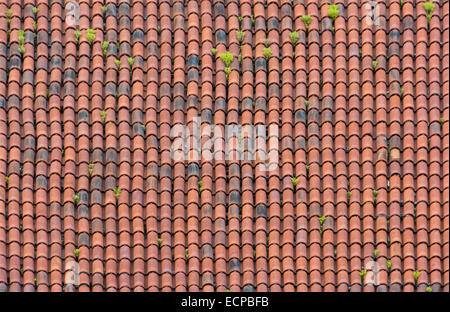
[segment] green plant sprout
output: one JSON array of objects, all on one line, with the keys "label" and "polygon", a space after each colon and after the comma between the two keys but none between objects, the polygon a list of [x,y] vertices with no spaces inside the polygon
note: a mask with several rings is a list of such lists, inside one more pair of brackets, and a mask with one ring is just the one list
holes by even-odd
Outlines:
[{"label": "green plant sprout", "polygon": [[80,250],[79,249],[75,249],[74,251],[74,255],[77,260],[79,258]]},{"label": "green plant sprout", "polygon": [[255,20],[254,15],[251,15],[251,20],[252,24],[255,24]]},{"label": "green plant sprout", "polygon": [[263,50],[264,58],[265,56],[266,60],[268,60],[272,54],[272,51],[270,47],[265,47]]},{"label": "green plant sprout", "polygon": [[200,192],[203,191],[202,185],[203,183],[203,181],[201,180],[198,181],[199,190]]},{"label": "green plant sprout", "polygon": [[11,22],[12,10],[11,8],[8,8],[6,12],[7,18],[7,23],[9,24]]},{"label": "green plant sprout", "polygon": [[8,185],[10,180],[10,177],[9,176],[5,176],[5,181],[6,185]]},{"label": "green plant sprout", "polygon": [[19,51],[22,55],[23,54],[25,53],[24,40],[24,31],[22,30],[18,30],[18,35],[19,47]]},{"label": "green plant sprout", "polygon": [[404,0],[400,0],[400,5],[403,6],[404,2]]},{"label": "green plant sprout", "polygon": [[367,272],[368,271],[364,269],[364,268],[362,268],[359,274],[361,277],[364,282]]},{"label": "green plant sprout", "polygon": [[427,286],[426,291],[427,292],[432,292],[432,287],[431,286]]},{"label": "green plant sprout", "polygon": [[103,5],[102,7],[102,11],[104,15],[105,14],[107,10],[107,6]]},{"label": "green plant sprout", "polygon": [[244,41],[245,36],[245,32],[241,30],[236,30],[236,37],[240,44]]},{"label": "green plant sprout", "polygon": [[308,110],[309,102],[309,101],[305,99],[304,102],[306,110],[307,108]]},{"label": "green plant sprout", "polygon": [[312,17],[309,15],[303,15],[301,18],[301,19],[305,25],[306,30],[310,29],[309,28],[309,26],[312,21]]},{"label": "green plant sprout", "polygon": [[441,117],[440,120],[440,124],[442,128],[443,126],[445,121],[444,117]]},{"label": "green plant sprout", "polygon": [[79,44],[79,39],[81,35],[81,31],[77,29],[74,31],[75,40],[76,44]]},{"label": "green plant sprout", "polygon": [[327,217],[323,216],[319,218],[319,222],[322,227],[324,223],[326,219],[326,218]]},{"label": "green plant sprout", "polygon": [[189,258],[189,253],[187,248],[185,251],[185,257],[187,261]]},{"label": "green plant sprout", "polygon": [[420,276],[420,271],[416,270],[413,272],[413,275],[415,283],[417,283],[418,280]]},{"label": "green plant sprout", "polygon": [[80,197],[78,193],[77,193],[73,195],[73,198],[75,202],[75,204],[79,204],[78,203],[80,199]]},{"label": "green plant sprout", "polygon": [[299,182],[297,177],[292,177],[292,180],[291,178],[293,186],[295,187],[298,183]]},{"label": "green plant sprout", "polygon": [[93,172],[93,163],[89,163],[88,167],[89,171],[89,175],[91,176]]},{"label": "green plant sprout", "polygon": [[33,7],[32,10],[33,14],[35,14],[35,16],[38,12],[38,11],[37,7]]},{"label": "green plant sprout", "polygon": [[353,192],[349,191],[347,193],[347,199],[350,200],[351,198],[352,193]]},{"label": "green plant sprout", "polygon": [[158,238],[157,241],[159,246],[161,246],[161,245],[163,241],[163,239],[162,238]]},{"label": "green plant sprout", "polygon": [[244,17],[240,16],[238,18],[239,23],[242,23],[243,22],[243,18]]},{"label": "green plant sprout", "polygon": [[211,51],[212,55],[215,56],[216,56],[217,53],[217,49],[216,48],[212,48]]},{"label": "green plant sprout", "polygon": [[390,272],[391,271],[392,263],[390,259],[389,258],[386,262],[386,264],[388,272]]},{"label": "green plant sprout", "polygon": [[33,27],[36,32],[37,29],[37,22],[35,21],[33,21]]},{"label": "green plant sprout", "polygon": [[107,55],[107,49],[109,45],[109,42],[105,41],[102,42],[102,47],[103,53],[106,58]]},{"label": "green plant sprout", "polygon": [[120,60],[118,59],[116,59],[115,62],[117,70],[118,72],[120,68]]},{"label": "green plant sprout", "polygon": [[299,35],[298,32],[295,31],[290,33],[290,38],[293,45],[297,45],[295,44],[297,43],[299,39]]},{"label": "green plant sprout", "polygon": [[105,123],[106,117],[107,114],[105,110],[102,110],[100,114],[101,114],[102,123]]},{"label": "green plant sprout", "polygon": [[224,71],[226,74],[226,75],[227,81],[231,72],[231,68],[230,67],[226,67],[224,70]]},{"label": "green plant sprout", "polygon": [[377,249],[375,249],[373,253],[374,257],[377,258],[379,254],[379,250]]},{"label": "green plant sprout", "polygon": [[339,15],[339,10],[337,5],[333,4],[328,6],[328,15],[333,21],[334,22]]},{"label": "green plant sprout", "polygon": [[129,57],[128,60],[128,64],[129,62],[130,67],[132,67],[134,63],[134,58],[133,57]]},{"label": "green plant sprout", "polygon": [[114,190],[114,194],[117,200],[119,198],[121,191],[122,190],[118,187],[115,187]]},{"label": "green plant sprout", "polygon": [[428,23],[429,23],[432,17],[432,14],[434,10],[435,5],[434,4],[432,1],[428,1],[430,2],[425,2],[424,1],[423,6],[426,12],[426,15]]},{"label": "green plant sprout", "polygon": [[225,67],[229,67],[229,66],[233,60],[233,55],[228,51],[226,51],[219,56],[222,61],[224,62],[225,66]]},{"label": "green plant sprout", "polygon": [[86,33],[86,37],[90,45],[92,45],[92,44],[96,38],[96,31],[93,29],[87,29]]},{"label": "green plant sprout", "polygon": [[241,52],[238,57],[239,64],[242,65],[243,59]]},{"label": "green plant sprout", "polygon": [[373,190],[374,201],[376,202],[377,198],[378,192],[377,190]]},{"label": "green plant sprout", "polygon": [[373,62],[372,60],[372,64],[374,71],[377,67],[378,63],[375,59]]}]

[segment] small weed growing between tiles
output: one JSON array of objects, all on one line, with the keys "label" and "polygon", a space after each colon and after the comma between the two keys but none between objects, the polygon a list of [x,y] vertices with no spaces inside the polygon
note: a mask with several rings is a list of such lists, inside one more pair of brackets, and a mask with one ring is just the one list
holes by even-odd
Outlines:
[{"label": "small weed growing between tiles", "polygon": [[102,123],[105,123],[106,118],[106,114],[107,115],[105,110],[102,110],[100,114],[101,114]]},{"label": "small weed growing between tiles", "polygon": [[118,187],[115,187],[114,190],[114,194],[117,200],[119,198],[121,191],[122,190]]},{"label": "small weed growing between tiles", "polygon": [[229,76],[229,75],[231,72],[231,68],[229,67],[233,60],[233,55],[228,51],[226,51],[219,56],[222,61],[224,62],[225,66],[224,72],[225,72],[227,80],[228,80]]},{"label": "small weed growing between tiles", "polygon": [[11,20],[12,13],[12,9],[10,8],[8,8],[6,12],[7,18],[7,23],[10,24]]},{"label": "small weed growing between tiles", "polygon": [[332,28],[333,34],[335,31],[335,25],[334,27],[335,21],[339,15],[339,10],[337,5],[333,4],[328,6],[328,15],[332,20],[333,24]]},{"label": "small weed growing between tiles", "polygon": [[299,39],[299,35],[298,32],[295,31],[290,33],[290,37],[292,44],[293,45],[295,46]]},{"label": "small weed growing between tiles", "polygon": [[378,63],[375,59],[373,62],[372,60],[372,66],[374,70],[376,70]]},{"label": "small weed growing between tiles", "polygon": [[78,203],[80,199],[80,197],[78,193],[77,193],[73,195],[73,197],[75,204],[79,204]]},{"label": "small weed growing between tiles", "polygon": [[375,259],[376,258],[377,258],[379,254],[379,250],[377,249],[375,249],[373,253]]},{"label": "small weed growing between tiles", "polygon": [[86,33],[86,37],[90,45],[92,45],[96,38],[96,31],[93,29],[87,29]]},{"label": "small weed growing between tiles", "polygon": [[81,31],[77,29],[74,31],[75,41],[77,45],[79,44],[79,40],[81,35]]},{"label": "small weed growing between tiles", "polygon": [[373,190],[374,203],[375,202],[377,201],[378,190]]},{"label": "small weed growing between tiles", "polygon": [[236,37],[239,43],[240,43],[241,45],[244,40],[245,36],[245,32],[241,30],[236,30]]},{"label": "small weed growing between tiles", "polygon": [[272,51],[270,47],[265,47],[263,50],[263,54],[266,60],[267,62],[272,54]]},{"label": "small weed growing between tiles", "polygon": [[367,274],[367,270],[366,270],[363,268],[362,268],[359,274],[362,280],[363,283],[365,279],[365,278]]},{"label": "small weed growing between tiles", "polygon": [[301,19],[304,24],[307,31],[308,31],[310,23],[312,22],[312,17],[309,15],[303,15],[301,18]]},{"label": "small weed growing between tiles", "polygon": [[423,6],[426,12],[426,15],[428,23],[431,21],[433,11],[434,11],[435,4],[431,1],[427,2],[425,2],[424,1]]},{"label": "small weed growing between tiles", "polygon": [[107,50],[109,45],[109,42],[105,41],[103,41],[102,44],[102,49],[104,57],[106,58],[107,54]]},{"label": "small weed growing between tiles", "polygon": [[420,271],[416,270],[413,272],[414,281],[416,285],[420,276]]},{"label": "small weed growing between tiles", "polygon": [[24,31],[22,30],[18,30],[18,35],[19,47],[19,51],[22,55],[23,54],[25,53],[24,38]]}]

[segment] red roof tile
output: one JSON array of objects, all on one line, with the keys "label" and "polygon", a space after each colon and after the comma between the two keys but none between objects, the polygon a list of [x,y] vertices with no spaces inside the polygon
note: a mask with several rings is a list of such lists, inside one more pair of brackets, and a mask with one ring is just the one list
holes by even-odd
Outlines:
[{"label": "red roof tile", "polygon": [[[336,0],[339,16],[334,20],[330,16],[331,1],[193,0],[80,1],[0,0],[0,291],[449,291],[449,1],[434,1],[434,9],[427,13],[422,0],[380,2]],[[264,141],[269,158],[225,159],[225,150],[215,150],[215,154],[191,150],[188,159],[174,158],[174,130],[185,125],[191,130],[200,123],[203,147],[213,136],[212,129],[223,132],[231,126],[261,126],[270,129]],[[241,132],[242,137],[218,138],[214,144],[235,143],[234,150],[250,136]],[[227,50],[234,56],[228,68],[221,57]]]}]

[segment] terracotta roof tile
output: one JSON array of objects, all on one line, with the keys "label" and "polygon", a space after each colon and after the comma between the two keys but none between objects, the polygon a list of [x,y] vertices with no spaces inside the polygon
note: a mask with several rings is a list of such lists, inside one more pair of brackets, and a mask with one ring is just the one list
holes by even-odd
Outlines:
[{"label": "terracotta roof tile", "polygon": [[[335,21],[329,15],[332,2],[312,1],[162,0],[53,2],[0,0],[0,291],[420,291],[449,291],[449,2],[434,0],[434,10],[428,17],[422,1],[379,2],[374,9],[369,1],[335,1],[339,12]],[[227,158],[227,150],[217,148],[226,144],[236,156],[251,150],[253,126],[263,127],[265,155],[250,153],[251,158]],[[185,141],[177,147],[175,135],[184,125],[192,132],[200,126],[202,151],[192,149],[183,155]],[[216,136],[240,125],[239,134],[230,138]],[[234,55],[228,67],[222,58],[226,51]],[[214,151],[204,146],[213,139]]]}]

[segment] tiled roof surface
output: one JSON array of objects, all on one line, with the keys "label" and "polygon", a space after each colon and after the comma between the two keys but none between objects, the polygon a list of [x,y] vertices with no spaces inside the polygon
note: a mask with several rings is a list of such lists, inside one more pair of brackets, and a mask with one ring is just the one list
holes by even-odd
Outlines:
[{"label": "tiled roof surface", "polygon": [[[336,0],[340,13],[333,23],[328,11],[331,2],[315,0],[295,1],[206,0],[80,1],[72,22],[64,19],[67,1],[0,0],[0,291],[449,291],[449,1],[437,1],[428,21],[422,0],[381,1],[370,11],[370,1]],[[191,125],[198,114],[203,125],[275,125],[279,130],[278,140],[268,142],[269,150],[278,147],[278,167],[268,172],[259,169],[260,160],[173,160],[170,131],[174,125]],[[80,285],[64,284],[64,274],[74,272],[72,265],[78,265]],[[227,50],[234,55],[228,79],[221,56]],[[307,30],[303,15],[312,16]],[[245,31],[242,43],[238,39],[238,29]],[[294,30],[300,35],[297,42],[290,37]],[[371,275],[377,265],[376,282]]]}]

